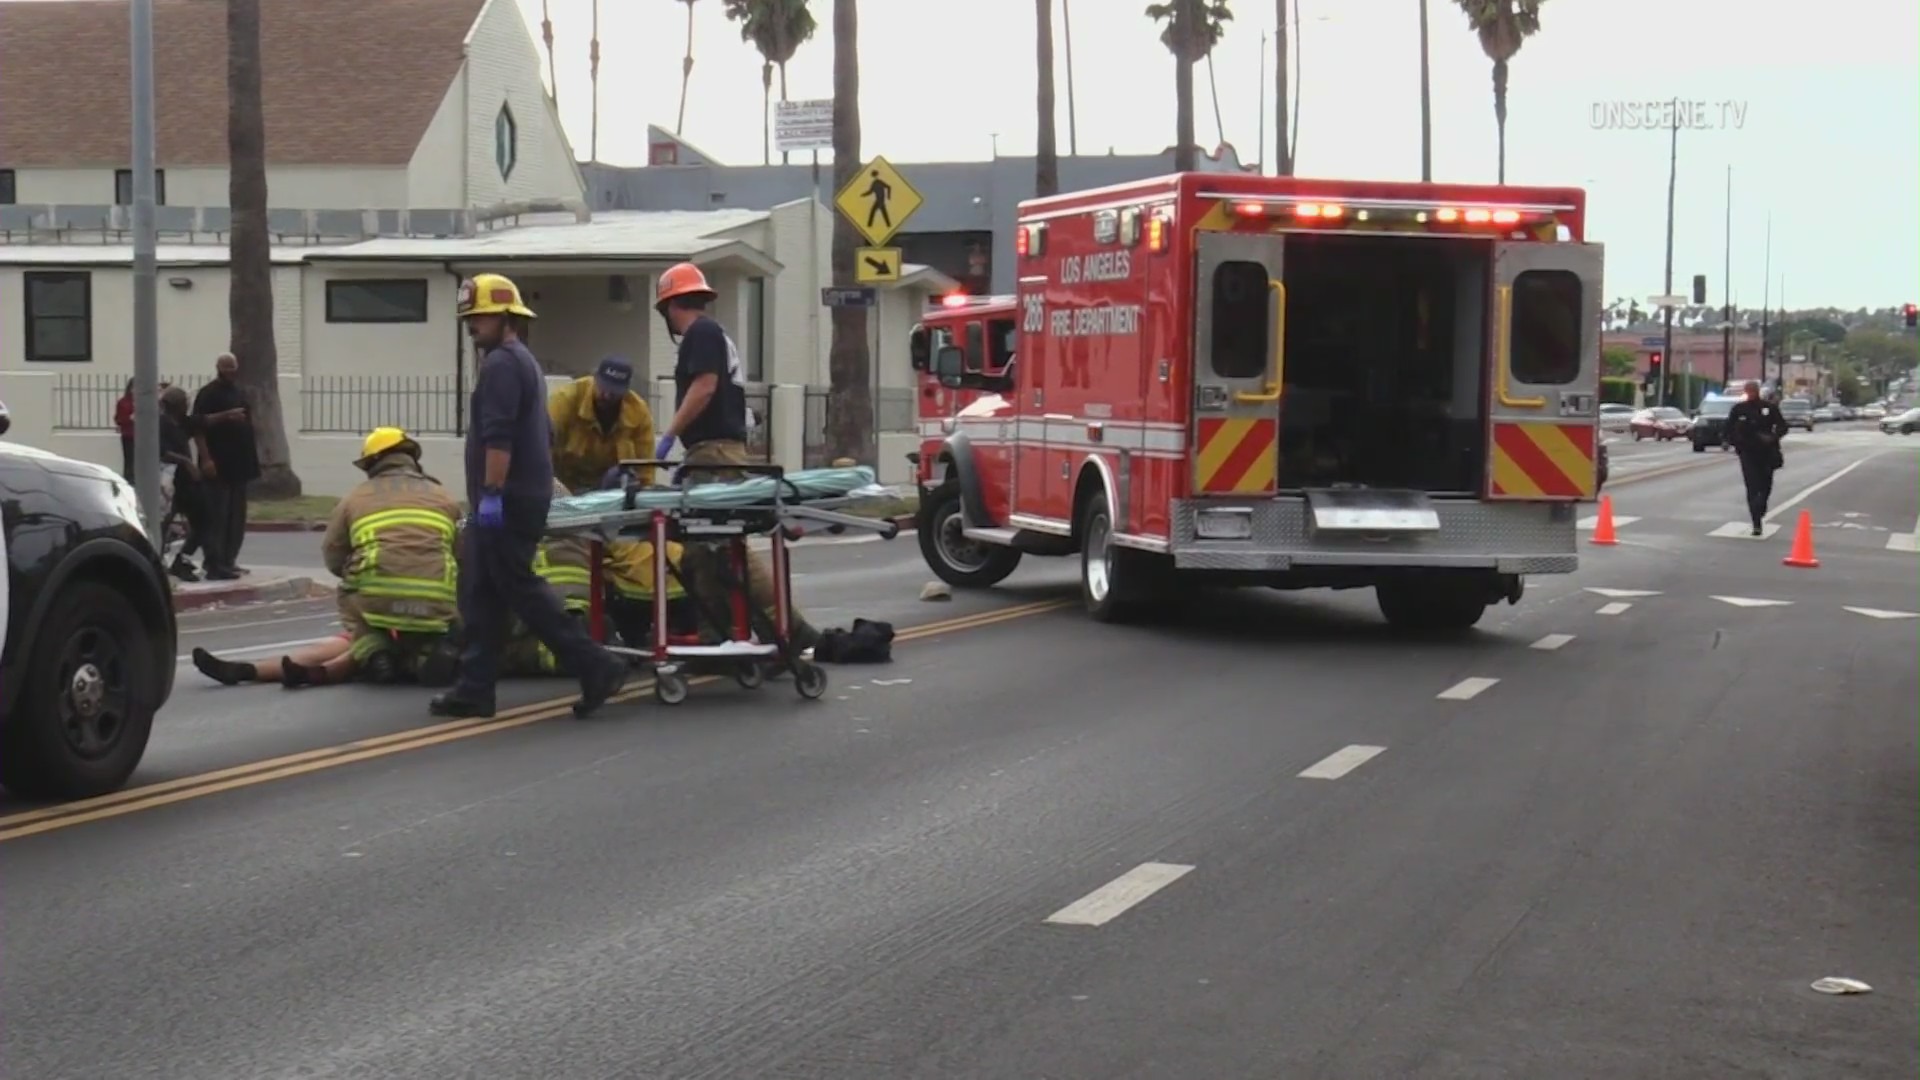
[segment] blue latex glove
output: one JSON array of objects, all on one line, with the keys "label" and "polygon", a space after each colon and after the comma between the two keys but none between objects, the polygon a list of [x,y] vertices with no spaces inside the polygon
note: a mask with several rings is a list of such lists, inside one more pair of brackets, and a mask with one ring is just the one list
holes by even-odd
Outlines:
[{"label": "blue latex glove", "polygon": [[616,464],[604,473],[599,484],[600,490],[620,490],[625,488],[628,475],[626,468]]},{"label": "blue latex glove", "polygon": [[671,454],[678,440],[674,435],[668,434],[660,437],[657,443],[654,456],[656,460],[667,460]]},{"label": "blue latex glove", "polygon": [[474,515],[474,523],[481,528],[496,529],[503,527],[505,522],[502,496],[497,493],[483,494]]}]

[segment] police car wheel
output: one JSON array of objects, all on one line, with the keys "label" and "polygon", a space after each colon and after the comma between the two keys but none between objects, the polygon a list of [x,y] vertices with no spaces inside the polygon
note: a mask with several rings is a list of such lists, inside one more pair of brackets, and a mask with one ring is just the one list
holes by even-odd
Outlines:
[{"label": "police car wheel", "polygon": [[120,789],[140,761],[151,733],[156,683],[150,637],[138,613],[116,590],[87,580],[62,588],[47,620],[38,628],[19,700],[0,739],[0,783],[18,797],[74,800]]},{"label": "police car wheel", "polygon": [[968,540],[963,534],[962,495],[958,482],[950,480],[928,493],[921,510],[917,533],[923,557],[938,578],[952,586],[966,588],[986,588],[997,584],[1011,574],[1020,564],[1022,553],[1014,548]]}]

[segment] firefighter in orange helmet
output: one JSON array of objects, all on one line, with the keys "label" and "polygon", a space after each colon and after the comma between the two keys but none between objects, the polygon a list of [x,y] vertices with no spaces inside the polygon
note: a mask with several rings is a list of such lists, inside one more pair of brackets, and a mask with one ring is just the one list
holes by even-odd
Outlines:
[{"label": "firefighter in orange helmet", "polygon": [[[654,457],[665,461],[677,442],[685,445],[683,476],[691,483],[736,481],[745,478],[738,468],[751,463],[746,444],[747,428],[746,381],[737,345],[708,311],[717,295],[702,271],[690,262],[669,267],[657,280],[655,305],[678,349],[675,370],[676,408],[661,432]],[[755,552],[749,558],[749,587],[755,604],[769,613],[774,607],[771,571],[764,558]],[[696,585],[715,579],[725,568],[711,565],[726,558],[713,552],[711,545],[688,545],[685,564]],[[811,648],[819,635],[796,611],[791,613],[791,637],[796,648]]]}]

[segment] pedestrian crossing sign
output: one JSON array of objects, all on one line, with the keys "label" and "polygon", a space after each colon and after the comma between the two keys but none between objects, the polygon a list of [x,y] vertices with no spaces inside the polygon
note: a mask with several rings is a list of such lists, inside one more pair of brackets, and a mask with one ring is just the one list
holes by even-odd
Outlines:
[{"label": "pedestrian crossing sign", "polygon": [[835,205],[872,247],[884,247],[922,205],[924,199],[884,157],[875,156],[836,194]]}]

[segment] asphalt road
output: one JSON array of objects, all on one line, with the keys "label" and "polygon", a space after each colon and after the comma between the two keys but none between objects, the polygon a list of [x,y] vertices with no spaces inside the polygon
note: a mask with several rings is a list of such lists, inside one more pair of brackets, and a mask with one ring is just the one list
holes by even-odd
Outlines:
[{"label": "asphalt road", "polygon": [[[1585,547],[1579,575],[1539,581],[1456,644],[1402,640],[1383,628],[1368,594],[1211,593],[1164,626],[1102,627],[1044,602],[1070,596],[1070,567],[1039,562],[993,593],[936,605],[915,599],[926,575],[909,540],[803,551],[799,586],[821,621],[976,619],[901,641],[891,666],[839,669],[824,701],[802,705],[787,688],[704,687],[675,711],[642,700],[595,721],[512,719],[425,735],[424,694],[205,688],[189,670],[133,792],[77,811],[11,808],[0,820],[1,1069],[23,1078],[812,1078],[1897,1077],[1916,1073],[1917,747],[1916,446],[1839,431],[1793,440],[1776,490],[1782,531],[1760,540],[1708,534],[1744,514],[1734,463],[1677,446],[1616,449],[1618,547]],[[258,647],[323,632],[324,613],[293,607],[194,625],[189,642]],[[1820,569],[1781,566],[1800,509],[1813,514]],[[1863,979],[1874,993],[1830,998],[1807,986],[1824,975]],[[557,698],[564,684],[526,685],[523,701]]]}]

